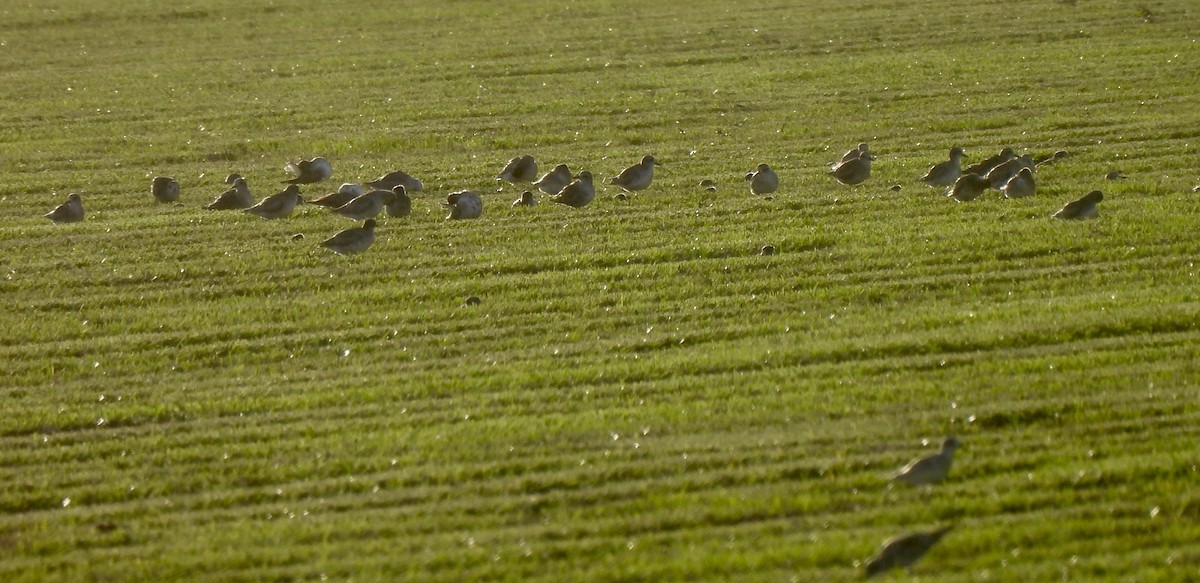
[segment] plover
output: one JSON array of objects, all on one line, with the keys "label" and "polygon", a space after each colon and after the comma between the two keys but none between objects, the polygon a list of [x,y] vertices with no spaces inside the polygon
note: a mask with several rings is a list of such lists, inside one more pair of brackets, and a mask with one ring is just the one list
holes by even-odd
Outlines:
[{"label": "plover", "polygon": [[640,163],[631,166],[622,171],[619,175],[609,180],[609,184],[614,184],[626,191],[632,192],[642,190],[646,188],[651,184],[654,174],[654,169],[657,164],[657,162],[653,156],[648,155],[643,157]]},{"label": "plover", "polygon": [[1052,216],[1054,218],[1068,220],[1078,220],[1094,218],[1098,216],[1098,203],[1103,200],[1103,195],[1101,191],[1093,190],[1079,199],[1068,203]]},{"label": "plover", "polygon": [[949,159],[933,165],[920,180],[929,186],[950,187],[955,183],[962,174],[961,165],[961,160],[965,153],[962,147],[954,146],[949,151]]},{"label": "plover", "polygon": [[256,215],[265,219],[277,219],[289,216],[297,205],[304,202],[298,185],[292,184],[283,191],[265,198],[258,204],[244,210],[245,212]]},{"label": "plover", "polygon": [[778,188],[779,184],[779,180],[775,171],[771,169],[769,165],[765,163],[761,163],[757,165],[756,169],[746,174],[745,179],[750,182],[750,189],[752,194],[757,195],[765,195],[775,192]]},{"label": "plover", "polygon": [[64,223],[79,222],[84,220],[85,214],[80,195],[76,193],[72,193],[68,195],[67,201],[45,214],[43,216],[57,223]]},{"label": "plover", "polygon": [[151,191],[153,197],[160,202],[166,203],[178,201],[181,191],[179,183],[174,178],[163,176],[158,176],[153,179]]},{"label": "plover", "polygon": [[320,245],[336,253],[345,255],[357,253],[367,250],[373,243],[375,238],[374,233],[376,226],[376,219],[366,219],[361,227],[356,227],[344,230],[324,241]]},{"label": "plover", "polygon": [[213,210],[232,210],[247,209],[254,205],[254,198],[248,187],[244,178],[237,176],[232,183],[232,187],[221,194],[209,204],[205,206],[206,209]]},{"label": "plover", "polygon": [[593,183],[593,176],[589,171],[585,170],[579,173],[578,177],[565,187],[551,199],[554,202],[577,208],[587,205],[595,197],[595,191]]},{"label": "plover", "polygon": [[297,162],[290,162],[284,167],[287,171],[293,173],[296,177],[283,182],[293,184],[307,184],[319,182],[327,179],[332,176],[332,168],[328,160],[322,157],[316,157],[309,160],[301,160]]}]

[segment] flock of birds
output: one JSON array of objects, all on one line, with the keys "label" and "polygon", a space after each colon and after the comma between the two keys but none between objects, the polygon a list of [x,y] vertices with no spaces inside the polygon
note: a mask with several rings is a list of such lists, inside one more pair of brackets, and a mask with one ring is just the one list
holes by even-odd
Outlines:
[{"label": "flock of birds", "polygon": [[[298,185],[319,183],[333,177],[332,165],[323,156],[286,164],[285,169],[294,175],[285,189],[256,203],[244,177],[234,173],[225,178],[229,188],[204,208],[215,210],[240,210],[269,220],[287,217],[302,203],[330,208],[333,213],[363,222],[361,226],[339,232],[320,244],[338,254],[352,254],[367,250],[375,240],[376,217],[383,212],[392,217],[406,217],[413,208],[409,193],[423,190],[422,182],[400,170],[390,172],[363,185],[343,184],[336,192],[305,202]],[[933,165],[920,180],[930,186],[947,188],[947,196],[962,203],[976,199],[989,189],[1000,190],[1007,199],[1031,196],[1036,190],[1034,169],[1067,156],[1065,150],[1036,161],[1028,154],[1017,156],[1012,148],[1004,148],[999,154],[962,169],[963,147],[952,147],[947,160]],[[534,190],[547,194],[553,202],[577,208],[588,205],[597,195],[592,173],[586,170],[574,174],[564,163],[539,176],[538,164],[530,154],[512,158],[498,175],[496,180],[532,186],[513,202],[513,207],[538,205]],[[857,185],[870,178],[872,161],[876,159],[865,142],[845,153],[840,160],[830,165],[829,175],[842,184]],[[650,187],[658,161],[649,154],[608,181],[623,191],[616,198],[627,201],[627,195]],[[483,213],[483,200],[478,192],[464,190],[450,193],[444,206],[450,211],[448,219],[476,219]],[[1104,197],[1098,189],[1066,205],[1052,216],[1059,219],[1086,219],[1098,216],[1098,204]],[[768,196],[779,189],[779,176],[768,164],[762,163],[745,175],[751,194]],[[55,222],[80,222],[86,217],[80,195],[72,192],[65,202],[44,216]],[[180,184],[169,176],[154,177],[150,193],[161,202],[175,202],[180,198]],[[716,183],[707,179],[699,185],[710,192],[716,190]],[[1118,171],[1108,174],[1109,179],[1124,178]]]}]

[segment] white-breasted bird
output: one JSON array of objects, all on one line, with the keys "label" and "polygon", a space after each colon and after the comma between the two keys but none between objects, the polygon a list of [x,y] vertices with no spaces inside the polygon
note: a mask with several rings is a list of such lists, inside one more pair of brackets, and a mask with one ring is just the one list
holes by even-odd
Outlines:
[{"label": "white-breasted bird", "polygon": [[579,173],[578,177],[565,187],[551,199],[554,202],[577,208],[583,207],[593,200],[595,195],[595,191],[592,174],[589,171],[585,170]]},{"label": "white-breasted bird", "polygon": [[285,165],[285,169],[296,176],[292,179],[283,182],[293,184],[309,184],[319,182],[327,179],[332,176],[332,167],[328,160],[322,157],[316,157],[309,160],[302,160],[295,162],[289,162]]},{"label": "white-breasted bird", "polygon": [[151,191],[152,195],[157,201],[166,203],[178,201],[181,191],[179,183],[171,177],[163,176],[158,176],[153,179]]},{"label": "white-breasted bird", "polygon": [[72,193],[68,195],[67,201],[58,206],[43,216],[56,223],[64,223],[79,222],[84,220],[85,214],[80,195],[76,193]]},{"label": "white-breasted bird", "polygon": [[883,543],[878,553],[865,562],[865,576],[869,578],[895,568],[902,568],[907,569],[926,554],[948,532],[952,529],[954,525],[948,525],[931,531],[916,532],[891,538]]},{"label": "white-breasted bird", "polygon": [[613,184],[618,186],[624,190],[630,192],[642,190],[650,186],[653,179],[655,166],[659,164],[651,154],[643,157],[640,163],[631,166],[625,169],[617,176],[609,180],[609,184]]},{"label": "white-breasted bird", "polygon": [[961,161],[965,153],[962,147],[956,146],[949,149],[949,159],[933,165],[920,180],[929,186],[950,187],[955,183],[962,174],[961,165]]},{"label": "white-breasted bird", "polygon": [[478,193],[464,190],[452,193],[447,196],[447,202],[443,205],[450,210],[450,214],[445,218],[450,219],[471,219],[480,217],[483,209],[483,202]]},{"label": "white-breasted bird", "polygon": [[1030,196],[1034,194],[1036,190],[1036,186],[1032,168],[1025,167],[1020,169],[1018,173],[1002,185],[1001,190],[1006,198],[1020,198]]},{"label": "white-breasted bird", "polygon": [[284,218],[290,215],[298,204],[303,203],[299,186],[295,184],[291,184],[283,191],[265,198],[257,204],[243,211],[266,219],[275,219]]},{"label": "white-breasted bird", "polygon": [[1101,191],[1093,190],[1079,199],[1068,203],[1053,215],[1053,218],[1068,220],[1078,220],[1096,218],[1099,214],[1098,209],[1098,205],[1103,199],[1103,195]]},{"label": "white-breasted bird", "polygon": [[763,195],[773,193],[778,189],[779,183],[778,174],[765,163],[761,163],[757,165],[756,169],[746,174],[745,179],[750,182],[750,189],[752,194],[757,195]]},{"label": "white-breasted bird", "polygon": [[237,210],[249,208],[254,205],[254,199],[244,178],[237,176],[232,183],[232,187],[221,194],[209,204],[203,207],[210,210]]},{"label": "white-breasted bird", "polygon": [[376,227],[376,219],[366,219],[361,227],[356,227],[344,230],[324,241],[320,245],[336,253],[344,255],[357,253],[367,250],[373,243],[375,238],[374,231]]},{"label": "white-breasted bird", "polygon": [[890,481],[901,482],[913,486],[927,486],[942,481],[948,473],[952,465],[954,452],[961,444],[955,437],[951,436],[944,440],[939,452],[913,460],[902,468],[892,477]]}]

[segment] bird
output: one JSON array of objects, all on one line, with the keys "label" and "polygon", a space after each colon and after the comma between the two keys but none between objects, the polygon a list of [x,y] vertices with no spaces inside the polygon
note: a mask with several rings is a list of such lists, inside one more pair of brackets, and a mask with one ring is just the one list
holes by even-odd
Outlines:
[{"label": "bird", "polygon": [[239,178],[243,178],[243,176],[237,173],[229,173],[226,177],[223,182],[231,185]]},{"label": "bird", "polygon": [[892,538],[883,543],[878,553],[865,563],[865,576],[869,578],[894,568],[908,568],[927,553],[944,535],[952,529],[954,525],[949,525],[930,531],[920,531]]},{"label": "bird", "polygon": [[1032,169],[1028,167],[1024,167],[1014,176],[1002,185],[1001,190],[1006,198],[1019,198],[1029,196],[1035,193],[1036,187]]},{"label": "bird", "polygon": [[1048,156],[1041,157],[1035,161],[1035,166],[1048,165],[1054,163],[1061,159],[1068,157],[1069,153],[1065,150],[1059,150]]},{"label": "bird", "polygon": [[301,160],[297,162],[289,162],[285,165],[285,169],[289,172],[293,173],[296,177],[283,182],[293,184],[309,184],[319,182],[327,179],[332,176],[332,168],[328,160],[322,157],[316,157],[309,160]]},{"label": "bird", "polygon": [[363,220],[376,217],[379,213],[383,211],[385,206],[393,201],[395,194],[389,190],[374,190],[360,196],[341,206],[333,209],[333,213],[355,220]]},{"label": "bird", "polygon": [[375,219],[366,219],[361,227],[347,228],[319,244],[336,253],[344,255],[354,254],[367,250],[373,243],[375,238],[374,231],[377,223]]},{"label": "bird", "polygon": [[572,181],[573,177],[567,165],[563,164],[559,164],[532,184],[532,186],[545,193],[550,195],[557,194],[564,187]]},{"label": "bird", "polygon": [[871,161],[875,159],[874,155],[867,153],[860,157],[851,159],[831,165],[831,169],[829,173],[840,183],[848,185],[855,185],[863,182],[869,177],[871,168]]},{"label": "bird", "polygon": [[393,194],[391,201],[386,204],[384,208],[388,216],[398,218],[408,216],[412,210],[412,200],[408,195],[405,188],[402,184],[398,184],[390,190]]},{"label": "bird", "polygon": [[698,186],[702,189],[708,192],[712,193],[717,191],[717,186],[715,181],[710,179],[705,179],[700,182]]},{"label": "bird", "polygon": [[584,170],[579,173],[578,177],[550,199],[554,202],[577,208],[583,207],[593,200],[595,194],[595,190],[593,182],[593,177],[590,171]]},{"label": "bird", "polygon": [[1103,200],[1103,195],[1101,191],[1093,190],[1079,199],[1068,203],[1053,215],[1053,218],[1068,220],[1078,220],[1094,218],[1099,215],[1098,208],[1098,203]]},{"label": "bird", "polygon": [[275,219],[284,218],[290,215],[297,205],[304,202],[298,185],[292,183],[283,191],[265,198],[257,204],[243,211],[266,219]]},{"label": "bird", "polygon": [[153,179],[151,191],[154,198],[160,202],[166,203],[177,201],[180,195],[180,185],[176,180],[170,177],[162,176],[158,176]]},{"label": "bird", "polygon": [[609,184],[614,184],[626,191],[630,192],[642,190],[646,188],[650,185],[653,178],[655,166],[658,164],[653,156],[647,155],[642,158],[641,162],[625,169],[617,176],[609,180]]},{"label": "bird", "polygon": [[1128,177],[1124,173],[1119,170],[1114,170],[1109,172],[1105,175],[1105,179],[1111,181],[1125,179]]},{"label": "bird", "polygon": [[532,207],[538,204],[533,192],[528,190],[523,192],[521,196],[515,200],[512,204],[513,207],[526,206]]},{"label": "bird", "polygon": [[403,185],[407,192],[419,192],[423,191],[423,184],[419,179],[415,178],[400,170],[396,170],[387,173],[375,180],[365,183],[366,186],[378,189],[389,190],[398,185]]},{"label": "bird", "polygon": [[988,179],[990,188],[999,189],[1011,178],[1017,174],[1023,168],[1034,168],[1035,166],[1030,155],[1026,154],[1019,157],[1015,157],[998,165],[985,175]]},{"label": "bird", "polygon": [[232,187],[221,194],[208,205],[203,208],[211,210],[228,210],[247,209],[254,205],[253,195],[250,191],[244,178],[237,176],[232,183]]},{"label": "bird", "polygon": [[337,208],[346,204],[355,198],[364,194],[364,189],[357,184],[345,183],[340,186],[338,190],[311,201],[307,201],[308,204],[330,208]]},{"label": "bird", "polygon": [[79,222],[84,220],[85,214],[80,195],[76,193],[71,193],[65,202],[43,216],[57,223],[64,223]]},{"label": "bird", "polygon": [[1004,147],[1001,152],[967,168],[962,171],[963,174],[976,174],[981,176],[985,176],[995,167],[1015,157],[1015,151],[1010,147]]},{"label": "bird", "polygon": [[449,219],[468,219],[477,218],[482,215],[483,205],[481,197],[475,192],[465,190],[452,193],[448,195],[447,202],[443,205],[450,210],[450,214],[445,218]]},{"label": "bird", "polygon": [[505,181],[513,184],[534,182],[538,176],[538,167],[534,158],[530,155],[523,155],[511,159],[497,177],[498,181]]},{"label": "bird", "polygon": [[864,157],[869,155],[868,144],[865,142],[860,143],[854,148],[846,152],[839,161],[839,163],[849,162],[848,161]]},{"label": "bird", "polygon": [[774,170],[773,171],[767,163],[761,163],[757,165],[756,169],[746,174],[745,179],[750,182],[750,189],[752,194],[757,195],[763,195],[773,193],[778,189],[779,183],[778,177]]},{"label": "bird", "polygon": [[913,486],[928,486],[944,479],[948,473],[952,464],[954,451],[961,443],[954,437],[946,437],[939,452],[912,461],[902,468],[892,477],[890,481],[901,482]]},{"label": "bird", "polygon": [[951,187],[962,174],[961,165],[961,160],[965,153],[962,147],[956,146],[949,149],[949,159],[938,163],[932,166],[920,180],[930,186],[947,187]]},{"label": "bird", "polygon": [[961,202],[968,202],[974,200],[983,194],[988,188],[990,184],[986,177],[971,173],[964,173],[955,183],[951,189],[947,191],[947,196]]}]

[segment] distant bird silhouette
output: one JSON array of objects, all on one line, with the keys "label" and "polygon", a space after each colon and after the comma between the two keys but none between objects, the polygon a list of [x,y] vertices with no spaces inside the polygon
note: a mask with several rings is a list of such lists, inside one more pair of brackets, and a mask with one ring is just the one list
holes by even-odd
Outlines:
[{"label": "distant bird silhouette", "polygon": [[761,163],[757,165],[756,169],[746,174],[745,179],[750,182],[750,189],[752,194],[757,195],[764,195],[773,193],[778,189],[779,181],[777,174],[765,163]]},{"label": "distant bird silhouette", "polygon": [[1036,186],[1034,179],[1032,169],[1028,167],[1022,167],[1018,173],[1007,181],[1001,188],[1001,190],[1006,198],[1018,198],[1025,197],[1035,194]]},{"label": "distant bird silhouette", "polygon": [[375,190],[355,198],[341,207],[333,209],[333,213],[355,220],[363,220],[376,217],[379,213],[383,211],[385,206],[393,201],[395,194],[389,190]]},{"label": "distant bird silhouette", "polygon": [[592,174],[589,171],[585,170],[579,173],[578,177],[565,187],[551,199],[554,202],[577,208],[583,207],[593,200],[595,193]]},{"label": "distant bird silhouette", "polygon": [[386,174],[375,180],[365,183],[366,186],[377,189],[384,190],[390,190],[399,185],[403,185],[407,192],[419,192],[423,191],[423,184],[420,180],[415,178],[400,170],[396,170]]},{"label": "distant bird silhouette", "polygon": [[396,185],[392,190],[393,196],[390,202],[385,205],[385,210],[390,217],[399,218],[407,216],[412,212],[412,201],[403,185]]},{"label": "distant bird silhouette", "polygon": [[961,445],[955,437],[947,437],[938,453],[919,458],[912,461],[897,472],[890,480],[900,482],[913,486],[927,486],[942,481],[948,473],[952,465],[954,451]]},{"label": "distant bird silhouette", "polygon": [[871,161],[875,159],[874,155],[867,153],[858,158],[854,158],[832,165],[829,173],[839,182],[846,185],[855,185],[863,182],[869,178],[871,169]]},{"label": "distant bird silhouette", "polygon": [[66,223],[79,222],[84,220],[85,214],[80,195],[76,193],[71,193],[65,202],[43,216],[57,223]]},{"label": "distant bird silhouette", "polygon": [[347,183],[341,185],[338,190],[311,201],[307,201],[308,204],[330,208],[337,208],[346,204],[355,198],[364,194],[364,190],[360,185]]},{"label": "distant bird silhouette", "polygon": [[632,192],[642,190],[650,186],[653,179],[655,166],[659,165],[653,156],[648,155],[643,157],[640,163],[631,166],[625,169],[617,176],[609,180],[609,184],[614,184],[626,191]]},{"label": "distant bird silhouette", "polygon": [[546,194],[552,195],[556,194],[572,181],[573,177],[567,165],[563,164],[559,164],[536,181],[531,185]]},{"label": "distant bird silhouette", "polygon": [[234,210],[247,209],[254,205],[254,198],[247,185],[245,179],[238,176],[232,181],[232,187],[221,194],[208,205],[204,208],[211,210]]},{"label": "distant bird silhouette", "polygon": [[1053,218],[1068,220],[1078,220],[1094,218],[1099,215],[1098,209],[1098,205],[1103,199],[1103,195],[1101,191],[1093,190],[1079,199],[1071,202],[1067,204],[1054,214]]},{"label": "distant bird silhouette", "polygon": [[357,227],[344,230],[321,243],[322,246],[336,253],[344,255],[359,253],[366,250],[373,244],[375,237],[374,232],[377,223],[375,219],[366,219],[361,227]]},{"label": "distant bird silhouette", "polygon": [[478,193],[464,190],[452,193],[448,195],[447,202],[443,205],[450,210],[450,214],[445,218],[450,219],[471,219],[480,217],[483,209],[483,203],[481,198]]},{"label": "distant bird silhouette", "polygon": [[1010,147],[1006,147],[998,154],[990,157],[963,170],[961,174],[975,174],[981,176],[986,176],[992,169],[1001,164],[1015,158],[1015,151]]},{"label": "distant bird silhouette", "polygon": [[244,212],[256,215],[265,219],[275,219],[284,218],[290,215],[297,205],[304,202],[298,185],[292,184],[283,191],[265,198],[258,204],[244,210]]},{"label": "distant bird silhouette", "polygon": [[920,180],[929,186],[950,187],[955,183],[962,174],[961,165],[961,160],[965,153],[962,147],[954,146],[949,151],[949,159],[938,163],[932,166]]},{"label": "distant bird silhouette", "polygon": [[526,206],[531,207],[539,204],[532,191],[524,191],[520,197],[515,200],[512,204],[513,207]]},{"label": "distant bird silhouette", "polygon": [[160,202],[166,203],[178,201],[181,191],[179,183],[174,178],[163,176],[158,176],[153,179],[151,191],[153,197]]},{"label": "distant bird silhouette", "polygon": [[869,578],[895,568],[902,568],[907,569],[926,554],[944,535],[952,529],[954,525],[948,525],[932,531],[910,533],[890,539],[883,544],[877,554],[865,563],[865,576]]},{"label": "distant bird silhouette", "polygon": [[293,179],[285,181],[285,183],[296,184],[310,184],[326,180],[332,176],[332,168],[328,160],[322,157],[316,157],[309,160],[301,160],[297,162],[289,162],[284,168],[295,175]]},{"label": "distant bird silhouette", "polygon": [[989,182],[987,178],[974,173],[963,173],[946,195],[960,202],[968,202],[976,199],[984,193],[989,187]]},{"label": "distant bird silhouette", "polygon": [[505,181],[513,184],[528,183],[534,182],[538,176],[538,166],[534,158],[530,155],[523,155],[511,159],[505,167],[497,177],[497,180]]}]

